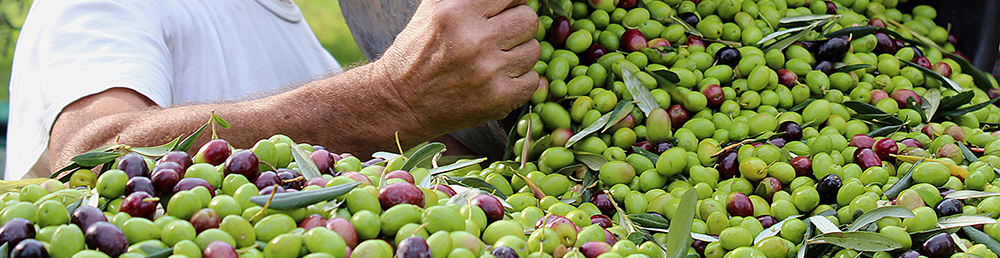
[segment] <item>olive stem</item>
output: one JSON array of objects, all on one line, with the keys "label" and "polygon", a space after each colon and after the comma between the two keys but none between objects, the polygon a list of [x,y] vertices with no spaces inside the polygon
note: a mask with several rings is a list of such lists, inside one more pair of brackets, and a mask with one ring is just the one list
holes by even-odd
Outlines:
[{"label": "olive stem", "polygon": [[250,221],[254,221],[256,219],[266,211],[271,203],[277,191],[272,188],[272,191],[270,196],[267,201],[260,210],[251,217]]}]

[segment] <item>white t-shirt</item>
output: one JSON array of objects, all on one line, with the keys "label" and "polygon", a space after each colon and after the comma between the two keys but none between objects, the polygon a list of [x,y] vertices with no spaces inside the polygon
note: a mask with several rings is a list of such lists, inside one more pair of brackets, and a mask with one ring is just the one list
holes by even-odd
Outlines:
[{"label": "white t-shirt", "polygon": [[[46,157],[50,130],[58,113],[73,101],[115,87],[130,88],[147,97],[160,106],[167,107],[173,104],[243,99],[249,95],[265,94],[286,86],[308,81],[315,77],[343,72],[335,59],[321,46],[296,5],[287,0],[36,0],[31,7],[16,46],[10,86],[11,100],[7,139],[6,180],[21,179],[36,163],[45,164],[47,160],[39,161],[39,157]],[[51,171],[67,164],[51,164]]]}]

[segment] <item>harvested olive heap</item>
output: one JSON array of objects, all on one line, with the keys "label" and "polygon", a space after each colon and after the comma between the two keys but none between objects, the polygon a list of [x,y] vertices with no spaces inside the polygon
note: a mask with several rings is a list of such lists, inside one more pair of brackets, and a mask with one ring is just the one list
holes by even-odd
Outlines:
[{"label": "harvested olive heap", "polygon": [[963,55],[953,53],[958,40],[934,21],[937,12],[929,6],[916,6],[910,15],[895,9],[898,0],[704,0],[700,1],[661,0],[528,1],[539,12],[541,55],[534,69],[545,78],[510,135],[510,161],[479,164],[486,159],[443,161],[441,143],[424,144],[402,154],[379,152],[371,159],[336,153],[277,134],[252,146],[231,146],[223,139],[212,139],[192,157],[185,152],[205,129],[230,126],[215,114],[199,131],[158,147],[134,147],[117,144],[79,155],[54,178],[3,195],[0,255],[15,257],[289,258],[304,257],[628,257],[797,258],[809,257],[996,258],[1000,248],[1000,188],[996,177],[1000,163],[1000,111],[995,79],[972,67]]}]

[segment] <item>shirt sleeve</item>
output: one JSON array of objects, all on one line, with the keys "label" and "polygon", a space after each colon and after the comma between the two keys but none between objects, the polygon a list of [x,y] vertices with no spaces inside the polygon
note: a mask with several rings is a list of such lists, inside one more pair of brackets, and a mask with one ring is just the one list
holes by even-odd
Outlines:
[{"label": "shirt sleeve", "polygon": [[[172,68],[169,49],[166,45],[166,34],[157,1],[141,0],[36,0],[30,10],[16,45],[10,87],[11,99],[5,179],[18,179],[28,171],[47,148],[50,131],[55,119],[66,106],[78,99],[116,87],[133,89],[162,107],[171,104]],[[60,167],[66,164],[51,164]]]}]

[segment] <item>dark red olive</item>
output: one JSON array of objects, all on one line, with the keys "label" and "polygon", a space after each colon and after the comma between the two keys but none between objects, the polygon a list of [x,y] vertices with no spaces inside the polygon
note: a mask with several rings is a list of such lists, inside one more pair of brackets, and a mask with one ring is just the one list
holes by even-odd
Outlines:
[{"label": "dark red olive", "polygon": [[831,75],[835,72],[835,68],[833,63],[829,61],[824,60],[818,62],[814,69],[822,72],[827,75]]},{"label": "dark red olive", "polygon": [[731,151],[727,151],[720,155],[717,168],[720,176],[720,180],[725,179],[731,178],[740,173],[739,168],[738,153]]},{"label": "dark red olive", "polygon": [[548,41],[555,47],[562,47],[568,37],[572,32],[571,24],[568,18],[562,16],[554,18],[551,26],[548,32]]},{"label": "dark red olive", "polygon": [[884,21],[879,18],[873,18],[869,20],[868,25],[881,28],[886,28],[886,25]]},{"label": "dark red olive", "polygon": [[817,184],[816,189],[820,196],[821,203],[829,204],[836,203],[837,194],[842,184],[840,177],[835,174],[828,174]]},{"label": "dark red olive", "polygon": [[674,147],[670,142],[668,142],[664,141],[666,142],[661,142],[656,144],[654,149],[653,152],[657,154],[660,154]]},{"label": "dark red olive", "polygon": [[873,148],[871,147],[875,144],[875,140],[872,137],[865,134],[857,134],[853,136],[852,136],[849,143],[849,146],[860,148]]},{"label": "dark red olive", "polygon": [[952,198],[945,198],[938,202],[935,206],[935,211],[938,217],[944,217],[952,215],[959,214],[963,213],[963,208],[964,204],[960,201]]},{"label": "dark red olive", "polygon": [[787,87],[792,87],[796,85],[797,83],[797,75],[794,73],[786,69],[781,69],[776,72],[778,76],[779,80],[779,83]]},{"label": "dark red olive", "polygon": [[902,140],[899,142],[909,147],[923,148],[923,144],[919,141],[913,138],[907,138]]},{"label": "dark red olive", "polygon": [[728,46],[718,50],[715,55],[715,59],[718,64],[722,64],[727,65],[731,67],[735,67],[741,59],[741,53],[735,48]]},{"label": "dark red olive", "polygon": [[706,97],[707,101],[707,105],[711,107],[716,107],[720,105],[724,102],[725,98],[724,92],[721,86],[717,84],[709,84],[701,90],[702,94]]},{"label": "dark red olive", "polygon": [[[792,159],[788,162],[793,167],[796,172],[796,176],[808,176],[812,174],[812,165],[811,161],[808,157],[804,156],[798,156]],[[721,174],[721,169],[720,172]]]},{"label": "dark red olive", "polygon": [[598,191],[591,195],[590,202],[592,203],[601,211],[603,215],[609,216],[613,215],[616,211],[609,198],[604,191]]},{"label": "dark red olive", "polygon": [[817,58],[821,60],[834,61],[838,61],[842,59],[844,55],[848,52],[851,46],[847,41],[840,38],[833,38],[828,40],[822,45],[821,45],[817,54]]},{"label": "dark red olive", "polygon": [[682,105],[676,104],[668,108],[667,112],[671,120],[672,127],[675,129],[681,128],[689,119],[689,113]]},{"label": "dark red olive", "polygon": [[793,121],[785,121],[778,125],[777,132],[784,133],[781,137],[788,142],[797,141],[801,140],[802,136],[802,130],[801,126],[797,123]]},{"label": "dark red olive", "polygon": [[855,163],[859,165],[862,170],[868,169],[869,167],[880,166],[882,165],[882,161],[876,153],[872,149],[866,148],[858,148],[854,153],[853,159]]},{"label": "dark red olive", "polygon": [[947,258],[952,256],[955,252],[956,247],[948,233],[940,233],[926,240],[923,244],[920,249],[920,253],[925,256],[929,258]]},{"label": "dark red olive", "polygon": [[877,44],[875,50],[875,52],[879,54],[886,53],[891,54],[895,54],[898,49],[895,44],[895,40],[891,38],[888,34],[880,31],[877,31],[872,34],[876,36]]},{"label": "dark red olive", "polygon": [[678,14],[678,18],[682,19],[684,22],[692,26],[696,26],[700,21],[700,19],[695,13],[689,12],[684,12],[686,13],[682,13]]},{"label": "dark red olive", "polygon": [[824,1],[826,5],[827,11],[826,9],[826,14],[837,14],[837,6],[831,1]]},{"label": "dark red olive", "polygon": [[772,226],[777,223],[778,223],[777,219],[770,215],[762,215],[757,217],[757,220],[761,223],[762,227],[766,229]]},{"label": "dark red olive", "polygon": [[872,148],[881,160],[891,161],[894,159],[889,154],[898,154],[898,146],[896,142],[890,138],[884,138],[879,140],[874,144]]},{"label": "dark red olive", "polygon": [[932,64],[930,62],[926,57],[920,56],[921,57],[917,57],[913,58],[911,62],[915,63],[916,64],[925,68],[930,69],[932,68]]},{"label": "dark red olive", "polygon": [[584,59],[583,57],[584,64],[591,64],[596,62],[599,58],[608,53],[608,50],[602,45],[594,43],[584,53]]},{"label": "dark red olive", "polygon": [[640,31],[636,29],[629,29],[624,32],[621,38],[621,45],[624,50],[630,52],[640,51],[642,49],[647,47],[648,42],[644,35]]}]

